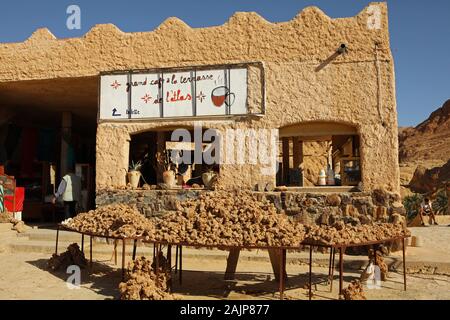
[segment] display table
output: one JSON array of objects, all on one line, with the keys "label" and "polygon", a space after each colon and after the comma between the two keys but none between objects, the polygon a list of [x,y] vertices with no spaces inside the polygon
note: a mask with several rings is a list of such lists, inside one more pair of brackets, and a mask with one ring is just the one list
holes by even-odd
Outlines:
[{"label": "display table", "polygon": [[376,251],[375,246],[383,243],[397,241],[401,240],[402,242],[404,286],[405,292],[407,288],[406,279],[406,273],[405,250],[405,239],[411,237],[406,235],[392,238],[379,240],[375,241],[370,241],[362,243],[352,244],[341,244],[327,245],[323,244],[309,243],[305,240],[302,244],[310,247],[309,254],[309,300],[313,299],[312,298],[312,260],[313,247],[320,247],[329,248],[330,250],[329,271],[328,278],[330,282],[330,293],[333,287],[334,267],[335,256],[336,250],[339,250],[339,295],[341,295],[343,291],[343,266],[344,258],[343,258],[346,248],[353,247],[374,246],[374,254]]},{"label": "display table", "polygon": [[[312,259],[313,247],[321,247],[330,248],[329,277],[331,281],[331,292],[332,290],[334,271],[334,259],[337,248],[339,252],[339,294],[342,294],[343,288],[343,256],[346,248],[351,247],[373,246],[388,242],[402,240],[403,256],[404,288],[406,292],[406,276],[405,253],[405,239],[411,236],[402,236],[386,239],[355,244],[343,244],[327,245],[312,243],[304,241],[296,247],[288,246],[232,246],[216,245],[196,244],[177,242],[169,242],[145,240],[145,237],[119,237],[107,236],[73,230],[59,223],[57,227],[55,254],[58,254],[59,231],[62,230],[81,234],[81,250],[84,254],[84,236],[90,236],[90,255],[89,260],[92,267],[92,242],[94,237],[114,240],[114,250],[115,262],[117,265],[117,245],[118,241],[122,241],[122,279],[125,280],[125,241],[133,241],[133,250],[132,259],[135,260],[138,240],[144,243],[153,244],[153,258],[155,262],[155,273],[159,273],[159,256],[163,246],[167,246],[167,254],[170,270],[175,269],[175,273],[179,272],[179,283],[182,284],[182,250],[183,246],[187,247],[216,249],[233,251],[245,249],[249,250],[253,249],[260,250],[273,250],[279,252],[279,285],[280,299],[282,300],[284,296],[286,273],[286,254],[287,250],[300,250],[302,246],[309,246],[310,250],[309,255],[309,300],[312,300]],[[175,266],[173,269],[171,260],[172,252],[172,246],[176,246],[176,259]],[[171,289],[171,282],[169,286]]]},{"label": "display table", "polygon": [[[90,236],[90,255],[89,257],[90,265],[92,265],[92,243],[93,237],[99,238],[110,239],[114,240],[114,254],[116,263],[117,265],[117,242],[122,240],[122,278],[124,281],[125,275],[125,241],[133,241],[133,250],[132,259],[135,260],[137,248],[137,242],[140,241],[144,243],[153,244],[153,258],[155,262],[155,273],[158,273],[159,267],[159,255],[162,250],[162,246],[167,246],[167,254],[168,260],[171,270],[175,269],[175,273],[179,273],[179,283],[182,284],[182,252],[183,246],[198,248],[205,248],[227,250],[245,249],[249,250],[253,249],[258,250],[275,250],[279,251],[279,263],[280,267],[279,284],[280,299],[283,299],[283,296],[285,288],[286,252],[288,249],[293,250],[298,250],[300,247],[284,246],[234,246],[212,245],[201,244],[179,243],[172,243],[161,241],[153,241],[147,240],[143,237],[117,237],[101,235],[74,230],[60,224],[57,227],[55,254],[58,254],[59,232],[61,230],[78,233],[81,235],[81,250],[84,254],[84,236]],[[172,246],[176,246],[176,261],[175,266],[173,269],[171,264]]]}]

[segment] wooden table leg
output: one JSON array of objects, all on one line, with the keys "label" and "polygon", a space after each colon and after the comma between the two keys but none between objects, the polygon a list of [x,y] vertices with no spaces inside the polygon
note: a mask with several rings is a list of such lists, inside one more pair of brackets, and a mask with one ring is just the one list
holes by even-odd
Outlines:
[{"label": "wooden table leg", "polygon": [[133,249],[132,260],[134,261],[136,258],[137,242],[137,240],[134,240]]},{"label": "wooden table leg", "polygon": [[279,274],[280,276],[281,271],[279,270],[280,264],[280,259],[282,259],[283,258],[279,256],[281,252],[279,249],[268,249],[269,256],[272,267],[272,268],[274,275],[276,281],[280,281]]},{"label": "wooden table leg", "polygon": [[59,254],[58,253],[58,249],[59,237],[59,233],[60,229],[58,225],[56,238],[55,251],[55,255]]},{"label": "wooden table leg", "polygon": [[122,280],[125,280],[125,252],[126,250],[125,239],[122,239]]},{"label": "wooden table leg", "polygon": [[334,275],[335,263],[335,259],[336,251],[334,247],[332,249],[332,263],[331,268],[330,289],[330,293],[332,292],[333,288]]},{"label": "wooden table leg", "polygon": [[172,292],[172,267],[171,263],[172,253],[172,246],[170,245],[168,245],[167,252],[168,271],[169,273],[169,283],[168,287],[170,292]]},{"label": "wooden table leg", "polygon": [[286,277],[286,249],[280,249],[279,251],[280,261],[279,280],[280,278],[280,300],[283,300],[284,296],[285,285]]},{"label": "wooden table leg", "polygon": [[313,249],[311,244],[310,246],[309,261],[309,300],[312,300],[312,253]]},{"label": "wooden table leg", "polygon": [[328,282],[329,284],[330,282],[331,272],[331,268],[332,258],[333,248],[330,248],[329,264]]},{"label": "wooden table leg", "polygon": [[343,251],[346,250],[342,247],[340,247],[339,250],[340,250],[339,254],[340,262],[339,260],[340,268],[339,273],[340,271],[339,280],[339,294],[340,296],[343,292]]},{"label": "wooden table leg", "polygon": [[227,264],[224,279],[227,280],[234,280],[240,253],[241,250],[238,248],[232,248],[234,249],[230,249],[229,254],[227,260]]},{"label": "wooden table leg", "polygon": [[155,274],[158,275],[159,273],[159,251],[160,247],[157,243],[156,247],[155,258]]},{"label": "wooden table leg", "polygon": [[178,268],[178,257],[179,247],[177,244],[176,248],[176,252],[175,263],[175,274],[177,274]]},{"label": "wooden table leg", "polygon": [[181,286],[182,284],[182,270],[183,272],[182,265],[182,247],[180,244],[179,253],[179,257],[180,261],[179,268],[179,282]]},{"label": "wooden table leg", "polygon": [[285,282],[284,271],[285,268],[284,263],[284,254],[283,249],[280,249],[279,254],[280,258],[280,262],[279,279],[280,279],[279,282],[280,300],[283,300],[284,296],[284,280]]},{"label": "wooden table leg", "polygon": [[116,267],[118,262],[117,260],[118,258],[117,255],[117,251],[118,241],[116,238],[114,241],[114,260]]},{"label": "wooden table leg", "polygon": [[93,264],[92,259],[92,253],[93,249],[92,251],[93,243],[93,239],[91,235],[90,238],[90,265],[92,269],[92,262]]},{"label": "wooden table leg", "polygon": [[403,266],[404,282],[404,291],[408,290],[407,289],[406,274],[406,268],[405,251],[405,238],[403,238],[402,241],[403,258]]}]

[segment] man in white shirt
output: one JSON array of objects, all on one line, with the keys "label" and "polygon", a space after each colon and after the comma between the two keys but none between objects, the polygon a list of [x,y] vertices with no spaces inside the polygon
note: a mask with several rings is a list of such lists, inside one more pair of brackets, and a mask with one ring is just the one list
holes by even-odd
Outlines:
[{"label": "man in white shirt", "polygon": [[56,203],[56,200],[61,197],[64,203],[64,209],[65,219],[71,218],[76,215],[76,211],[77,203],[81,201],[81,178],[74,174],[74,170],[70,170],[62,179],[57,191],[54,196],[53,203]]},{"label": "man in white shirt", "polygon": [[423,216],[425,215],[429,215],[431,223],[430,224],[438,225],[438,223],[436,221],[434,213],[432,206],[432,204],[429,198],[425,198],[424,202],[422,202],[419,212],[420,218],[421,218],[422,226],[425,226],[425,224]]}]

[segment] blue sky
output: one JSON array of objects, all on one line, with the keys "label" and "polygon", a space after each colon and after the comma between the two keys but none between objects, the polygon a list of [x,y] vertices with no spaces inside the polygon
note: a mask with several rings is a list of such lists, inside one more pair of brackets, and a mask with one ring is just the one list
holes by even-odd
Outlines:
[{"label": "blue sky", "polygon": [[[313,1],[291,0],[224,0],[220,1],[210,0],[128,0],[124,1],[106,0],[46,0],[34,1],[17,0],[0,3],[0,42],[20,42],[28,38],[36,28],[47,27],[57,37],[77,37],[84,34],[95,24],[114,23],[122,30],[128,32],[152,30],[168,17],[177,16],[193,27],[211,26],[223,24],[235,11],[255,11],[268,20],[274,22],[291,20],[302,8],[311,5],[316,5],[332,18],[352,16],[361,11],[370,1],[362,0],[317,0]],[[397,102],[399,114],[399,122],[400,126],[415,125],[421,122],[433,111],[444,103],[450,96],[450,0],[393,0],[388,2],[390,18],[391,46],[395,60],[397,88]],[[66,29],[66,8],[71,4],[80,5],[82,12],[82,29],[73,31]]]}]

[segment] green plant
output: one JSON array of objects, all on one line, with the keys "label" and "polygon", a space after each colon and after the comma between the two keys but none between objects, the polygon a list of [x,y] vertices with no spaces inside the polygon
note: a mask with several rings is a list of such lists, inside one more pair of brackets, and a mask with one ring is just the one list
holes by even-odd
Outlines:
[{"label": "green plant", "polygon": [[411,220],[415,218],[419,211],[420,207],[421,204],[423,200],[423,196],[419,194],[413,194],[413,195],[405,197],[403,201],[403,204],[406,210],[407,216],[407,220]]},{"label": "green plant", "polygon": [[129,165],[129,170],[132,171],[140,171],[140,170],[142,167],[142,162],[140,161],[136,162],[132,161],[130,167]]},{"label": "green plant", "polygon": [[447,210],[448,202],[447,194],[446,194],[445,190],[440,190],[436,196],[435,202],[434,200],[433,203],[433,210],[438,214],[445,214]]}]

